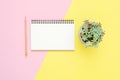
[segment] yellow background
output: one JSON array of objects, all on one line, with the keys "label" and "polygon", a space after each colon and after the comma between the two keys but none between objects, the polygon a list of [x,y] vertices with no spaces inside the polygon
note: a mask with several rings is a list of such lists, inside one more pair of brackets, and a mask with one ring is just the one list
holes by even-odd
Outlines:
[{"label": "yellow background", "polygon": [[[75,51],[48,51],[48,53],[44,61],[43,62],[42,66],[38,72],[36,76],[35,80],[120,80],[120,0],[73,0],[66,14],[65,19],[74,19],[75,21]],[[90,48],[85,48],[81,42],[79,40],[78,36],[78,32],[80,27],[83,23],[84,20],[88,20],[92,21],[101,22],[103,28],[105,32],[105,36],[103,37],[103,41],[100,43],[98,48],[88,47]]]}]

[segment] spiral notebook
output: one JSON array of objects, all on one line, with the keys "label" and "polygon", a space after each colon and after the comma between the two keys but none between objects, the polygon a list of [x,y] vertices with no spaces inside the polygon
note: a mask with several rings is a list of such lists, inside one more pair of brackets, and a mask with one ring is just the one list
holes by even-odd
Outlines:
[{"label": "spiral notebook", "polygon": [[31,50],[74,50],[74,26],[75,28],[74,24],[74,20],[31,20]]}]

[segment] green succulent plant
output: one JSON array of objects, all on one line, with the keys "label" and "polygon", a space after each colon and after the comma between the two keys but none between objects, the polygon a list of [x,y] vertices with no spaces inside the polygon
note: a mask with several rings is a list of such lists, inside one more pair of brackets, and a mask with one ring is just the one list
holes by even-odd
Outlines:
[{"label": "green succulent plant", "polygon": [[91,22],[87,20],[83,22],[85,23],[81,26],[79,34],[80,39],[85,46],[85,47],[92,46],[97,47],[99,42],[102,41],[102,38],[104,34],[104,31],[103,31],[100,23],[95,22]]}]

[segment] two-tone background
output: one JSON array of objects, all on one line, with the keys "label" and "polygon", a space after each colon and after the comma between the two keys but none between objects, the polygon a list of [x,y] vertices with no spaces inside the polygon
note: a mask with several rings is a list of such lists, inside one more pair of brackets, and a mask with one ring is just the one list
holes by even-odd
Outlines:
[{"label": "two-tone background", "polygon": [[[120,1],[118,0],[0,0],[0,80],[120,80],[120,34]],[[75,21],[75,51],[34,51],[34,52],[30,50],[30,20],[32,19],[74,19]],[[102,26],[105,31],[105,36],[103,37],[103,41],[100,43],[98,48],[85,48],[81,42],[79,40],[78,36],[78,32],[80,27],[83,23],[84,20],[87,20],[101,22]],[[27,58],[25,58],[24,54],[24,19],[25,15],[27,17],[28,35],[28,53],[29,53]]]}]

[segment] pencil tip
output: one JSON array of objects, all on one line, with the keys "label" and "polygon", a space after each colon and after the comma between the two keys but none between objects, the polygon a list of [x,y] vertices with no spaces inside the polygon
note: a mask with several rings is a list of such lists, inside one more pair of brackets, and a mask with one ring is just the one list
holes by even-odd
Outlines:
[{"label": "pencil tip", "polygon": [[26,58],[28,56],[26,52],[25,55]]}]

